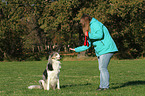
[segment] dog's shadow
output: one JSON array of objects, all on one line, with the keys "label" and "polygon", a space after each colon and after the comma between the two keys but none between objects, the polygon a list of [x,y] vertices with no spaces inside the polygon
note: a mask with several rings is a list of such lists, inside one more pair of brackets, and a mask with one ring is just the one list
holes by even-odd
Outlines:
[{"label": "dog's shadow", "polygon": [[[141,85],[145,85],[145,81],[141,81],[140,80],[136,81],[129,81],[125,83],[120,84],[120,86],[113,87],[110,89],[117,89],[128,86],[132,86]],[[113,82],[112,85],[115,85]]]},{"label": "dog's shadow", "polygon": [[86,86],[91,85],[91,83],[87,83],[85,84],[74,84],[68,85],[70,84],[60,86],[60,88],[72,87],[79,86]]}]

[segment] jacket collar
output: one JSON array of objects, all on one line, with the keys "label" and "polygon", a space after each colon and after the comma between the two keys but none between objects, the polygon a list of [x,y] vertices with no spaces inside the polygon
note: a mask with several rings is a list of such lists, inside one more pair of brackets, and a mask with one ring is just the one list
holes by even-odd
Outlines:
[{"label": "jacket collar", "polygon": [[91,23],[90,21],[90,25],[98,19],[92,18]]}]

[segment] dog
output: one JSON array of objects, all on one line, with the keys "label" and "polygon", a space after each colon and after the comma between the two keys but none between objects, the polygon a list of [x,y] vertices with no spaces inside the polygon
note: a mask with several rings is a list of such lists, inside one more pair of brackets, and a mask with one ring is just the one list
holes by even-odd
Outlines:
[{"label": "dog", "polygon": [[39,80],[39,84],[41,85],[32,85],[27,88],[30,89],[40,89],[49,90],[51,87],[54,91],[55,90],[57,85],[57,89],[60,89],[60,84],[59,80],[60,68],[61,68],[60,64],[61,64],[59,60],[60,60],[60,56],[59,53],[55,52],[54,52],[50,55],[49,56],[48,62],[46,68],[43,73],[43,79],[41,80]]}]

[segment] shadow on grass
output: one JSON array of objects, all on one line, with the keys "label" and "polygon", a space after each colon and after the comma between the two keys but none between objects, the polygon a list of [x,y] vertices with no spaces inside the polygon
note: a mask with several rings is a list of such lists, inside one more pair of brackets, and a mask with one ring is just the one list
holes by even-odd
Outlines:
[{"label": "shadow on grass", "polygon": [[[125,83],[123,83],[119,86],[113,87],[109,89],[116,89],[124,87],[129,86],[141,85],[145,85],[145,81],[139,81],[141,80],[137,81],[129,81]],[[113,85],[115,85],[114,83]]]},{"label": "shadow on grass", "polygon": [[91,85],[91,83],[87,83],[85,84],[69,84],[71,85],[67,84],[69,85],[63,85],[59,87],[61,88],[71,87],[80,86],[86,86]]}]

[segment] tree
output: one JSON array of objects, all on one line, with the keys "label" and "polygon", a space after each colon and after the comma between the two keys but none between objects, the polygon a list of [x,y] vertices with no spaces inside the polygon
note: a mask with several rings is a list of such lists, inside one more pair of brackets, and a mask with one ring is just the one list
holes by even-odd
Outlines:
[{"label": "tree", "polygon": [[10,58],[16,59],[18,60],[22,55],[23,44],[22,41],[23,43],[21,36],[22,34],[23,36],[23,28],[21,24],[20,23],[20,18],[22,18],[24,9],[21,7],[19,7],[19,4],[10,4],[15,2],[12,1],[7,4],[6,4],[2,2],[1,1],[1,5],[2,5],[0,9],[2,10],[3,18],[1,20],[1,25],[0,30],[1,28],[0,33],[2,38],[0,40],[1,42],[0,47],[1,45],[1,50],[3,53],[5,58],[12,59]]},{"label": "tree", "polygon": [[119,51],[117,55],[118,58],[137,58],[141,56],[144,57],[145,55],[145,35],[144,31],[145,22],[144,24],[145,18],[145,10],[144,6],[145,4],[144,0],[126,0],[75,0],[30,0],[13,0],[5,2],[0,1],[0,42],[0,56],[1,54],[0,60],[4,60],[4,58],[18,60],[24,60],[31,57],[35,59],[40,60],[41,54],[44,55],[48,54],[48,52],[55,49],[67,52],[68,45],[75,47],[83,44],[83,36],[81,27],[79,24],[79,20],[83,13],[89,14],[90,16],[94,17],[104,24],[109,30],[118,47]]},{"label": "tree", "polygon": [[143,0],[137,1],[139,0],[129,1],[125,1],[127,0],[121,1],[123,0],[119,0],[113,1],[115,0],[110,0],[109,2],[111,10],[108,10],[108,16],[110,20],[108,21],[111,21],[106,23],[111,24],[112,24],[112,31],[115,39],[117,43],[118,47],[120,51],[120,57],[123,58],[136,58],[141,56],[142,54],[143,56],[143,51],[144,49],[140,46],[144,46],[143,43],[145,39],[143,30],[144,24],[144,18],[145,16],[143,15],[145,12],[143,11],[145,11],[143,7],[145,3]]},{"label": "tree", "polygon": [[[77,36],[78,38],[78,28],[74,28],[77,24],[78,22],[73,18],[76,16],[77,12],[78,9],[79,11],[79,6],[80,2],[77,0],[73,1],[61,0],[57,2],[53,2],[47,5],[44,10],[43,16],[39,21],[41,26],[39,27],[43,29],[46,35],[48,42],[46,45],[51,45],[57,43],[59,45],[64,46],[71,45],[80,39],[76,38]],[[75,39],[74,37],[75,35]],[[74,45],[76,45],[75,43]]]}]

